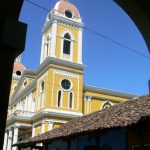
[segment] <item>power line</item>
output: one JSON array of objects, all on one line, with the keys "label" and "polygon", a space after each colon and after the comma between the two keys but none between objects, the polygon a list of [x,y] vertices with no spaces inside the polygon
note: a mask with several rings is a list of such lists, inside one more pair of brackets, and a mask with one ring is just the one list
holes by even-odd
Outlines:
[{"label": "power line", "polygon": [[85,27],[83,28],[90,32],[97,35],[98,36],[99,36],[113,43],[115,43],[115,44],[127,49],[133,52],[146,58],[150,60],[150,57],[146,55],[142,54],[144,53],[138,52],[138,51],[127,46],[119,42],[108,37],[93,30],[87,27]]},{"label": "power line", "polygon": [[[129,50],[134,53],[136,53],[136,54],[141,56],[145,58],[150,60],[150,57],[140,52],[125,45],[121,43],[106,36],[102,34],[95,31],[94,30],[84,26],[84,29],[102,38],[104,38],[104,39],[116,44],[117,45],[118,45],[124,48]],[[24,0],[27,2],[45,11],[49,12],[49,10],[48,9],[41,6],[29,0]]]},{"label": "power line", "polygon": [[27,2],[43,10],[49,12],[49,10],[48,9],[41,6],[29,0],[24,0]]}]

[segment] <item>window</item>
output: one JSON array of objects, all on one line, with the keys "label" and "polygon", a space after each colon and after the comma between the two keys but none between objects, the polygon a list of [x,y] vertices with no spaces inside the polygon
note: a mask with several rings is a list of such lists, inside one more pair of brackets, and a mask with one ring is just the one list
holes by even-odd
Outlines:
[{"label": "window", "polygon": [[61,105],[61,91],[58,91],[58,99],[57,106],[60,107]]},{"label": "window", "polygon": [[138,146],[134,146],[133,150],[141,150],[141,149],[144,150],[150,150],[150,145],[144,145],[143,149],[140,147],[142,146],[136,145]]},{"label": "window", "polygon": [[21,76],[21,71],[18,70],[17,72],[16,70],[16,74],[17,76]]},{"label": "window", "polygon": [[70,109],[73,108],[73,93],[71,92],[69,96],[69,107]]},{"label": "window", "polygon": [[65,79],[61,81],[61,85],[64,90],[69,90],[71,87],[71,82],[69,80]]},{"label": "window", "polygon": [[43,93],[44,93],[44,82],[43,80],[40,86],[40,92]]},{"label": "window", "polygon": [[45,43],[45,57],[49,56],[48,55],[49,43]]},{"label": "window", "polygon": [[71,18],[73,17],[71,16],[73,16],[71,11],[67,10],[65,12],[66,17]]},{"label": "window", "polygon": [[103,106],[102,109],[108,108],[112,106],[110,102],[106,102]]},{"label": "window", "polygon": [[27,83],[27,79],[25,79],[23,85],[24,89],[26,87]]},{"label": "window", "polygon": [[69,55],[70,55],[71,42],[71,38],[69,34],[67,32],[64,36],[63,50],[63,53]]},{"label": "window", "polygon": [[49,53],[49,49],[50,43],[51,35],[49,34],[46,39],[46,41],[44,45],[44,59],[46,59],[48,57]]}]

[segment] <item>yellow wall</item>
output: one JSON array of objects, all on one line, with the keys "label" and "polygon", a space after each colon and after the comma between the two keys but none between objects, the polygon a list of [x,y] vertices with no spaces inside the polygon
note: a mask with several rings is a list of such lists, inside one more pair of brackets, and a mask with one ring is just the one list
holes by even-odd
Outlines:
[{"label": "yellow wall", "polygon": [[42,133],[42,125],[40,124],[36,126],[35,127],[35,136]]},{"label": "yellow wall", "polygon": [[10,96],[9,95],[10,99],[13,94],[15,90],[16,85],[17,87],[18,81],[19,80],[13,79],[11,83]]},{"label": "yellow wall", "polygon": [[78,34],[79,30],[75,29],[76,28],[67,27],[61,24],[58,24],[57,33],[56,48],[56,58],[60,58],[61,51],[62,47],[61,48],[62,44],[62,40],[63,40],[61,37],[63,33],[63,32],[68,31],[70,31],[72,34],[74,38],[73,47],[73,62],[77,63],[78,57]]},{"label": "yellow wall", "polygon": [[102,109],[103,106],[108,100],[112,106],[113,105],[117,104],[121,102],[127,101],[128,100],[127,98],[119,97],[111,95],[101,94],[102,93],[97,93],[86,91],[83,92],[85,93],[83,94],[88,95],[92,97],[91,101],[85,100],[84,101],[84,108],[83,106],[84,110],[83,109],[84,114],[86,114],[91,113]]},{"label": "yellow wall", "polygon": [[54,123],[53,127],[54,129],[59,127],[63,124],[61,123]]}]

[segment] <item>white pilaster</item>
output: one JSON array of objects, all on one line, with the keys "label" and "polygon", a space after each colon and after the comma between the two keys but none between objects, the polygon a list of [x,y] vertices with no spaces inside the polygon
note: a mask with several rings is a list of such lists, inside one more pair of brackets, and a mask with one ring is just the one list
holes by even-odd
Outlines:
[{"label": "white pilaster", "polygon": [[40,65],[43,61],[44,49],[44,45],[45,35],[44,34],[46,33],[43,33],[42,41],[41,48],[41,52]]},{"label": "white pilaster", "polygon": [[32,128],[32,137],[36,136],[35,135],[35,125],[33,125]]},{"label": "white pilaster", "polygon": [[3,146],[3,150],[7,150],[7,146],[8,138],[8,131],[5,131],[4,142]]},{"label": "white pilaster", "polygon": [[51,45],[50,56],[53,57],[57,57],[55,55],[56,45],[57,31],[57,21],[54,21],[52,25],[52,38]]},{"label": "white pilaster", "polygon": [[9,129],[9,133],[8,140],[7,150],[11,150],[12,148],[12,129]]},{"label": "white pilaster", "polygon": [[49,131],[53,129],[53,126],[54,122],[53,121],[49,121],[49,126],[48,131]]},{"label": "white pilaster", "polygon": [[82,29],[80,29],[78,35],[79,36],[78,39],[78,63],[82,64],[83,63],[82,60]]},{"label": "white pilaster", "polygon": [[[13,140],[13,144],[17,143],[18,139],[18,127],[14,127],[14,131]],[[12,150],[17,150],[17,147],[13,147]]]}]

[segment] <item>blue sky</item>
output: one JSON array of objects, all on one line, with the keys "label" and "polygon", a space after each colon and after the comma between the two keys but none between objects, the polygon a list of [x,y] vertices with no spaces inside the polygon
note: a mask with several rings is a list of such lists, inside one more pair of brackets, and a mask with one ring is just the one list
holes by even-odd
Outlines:
[{"label": "blue sky", "polygon": [[[90,28],[97,32],[106,36],[131,48],[148,56],[148,59],[130,51],[130,50],[122,47],[84,29],[83,32],[83,61],[86,66],[84,73],[84,84],[109,89],[141,95],[148,93],[148,81],[150,78],[150,56],[148,50],[144,41],[140,33],[137,28],[132,21],[127,15],[116,3],[111,0],[70,0],[79,10],[81,16],[86,27]],[[47,12],[31,4],[26,1],[24,1],[20,17],[20,20],[28,24],[28,27],[25,50],[22,56],[22,63],[29,69],[35,70],[39,66],[40,60],[41,42],[42,34],[41,30],[44,24]],[[41,6],[51,10],[57,1],[58,0],[30,0],[33,2]]]}]

